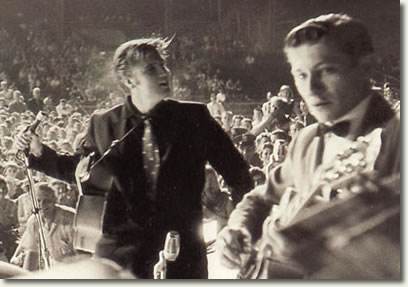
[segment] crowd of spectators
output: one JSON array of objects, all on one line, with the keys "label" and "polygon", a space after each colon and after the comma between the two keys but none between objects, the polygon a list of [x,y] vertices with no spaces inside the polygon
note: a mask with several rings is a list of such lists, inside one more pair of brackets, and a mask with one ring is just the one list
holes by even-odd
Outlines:
[{"label": "crowd of spectators", "polygon": [[[250,167],[250,172],[256,185],[264,184],[269,170],[284,160],[287,148],[291,140],[300,129],[314,121],[303,104],[295,99],[292,89],[287,85],[282,85],[278,92],[274,96],[271,91],[267,93],[267,99],[262,105],[254,108],[252,116],[244,115],[225,110],[223,106],[223,101],[224,97],[220,94],[216,95],[212,93],[210,101],[206,106],[211,114],[225,130]],[[203,202],[205,209],[205,220],[213,219],[217,220],[219,231],[226,223],[229,215],[232,210],[231,205],[231,201],[227,200],[229,192],[221,177],[218,177],[218,182],[214,183],[212,171],[207,171],[209,175],[208,179],[210,182],[206,184],[203,195]]]},{"label": "crowd of spectators", "polygon": [[[14,137],[19,130],[28,128],[35,121],[35,113],[28,109],[22,98],[21,102],[26,109],[19,111],[10,111],[11,104],[4,101],[0,108],[0,116],[1,120],[0,129],[0,168],[1,172],[0,185],[0,204],[2,211],[0,215],[1,239],[7,260],[10,260],[17,243],[25,231],[26,223],[33,210],[33,203],[29,195],[30,185],[26,173],[26,167],[14,145]],[[35,132],[51,147],[61,153],[73,153],[77,147],[86,125],[89,117],[78,112],[78,106],[72,105],[61,100],[61,103],[49,110],[48,115]],[[59,205],[75,208],[78,194],[76,186],[48,177],[41,173],[33,171],[34,183],[46,184],[54,190]]]},{"label": "crowd of spectators", "polygon": [[[26,176],[26,168],[23,162],[16,156],[18,152],[14,145],[14,137],[19,131],[32,125],[39,110],[44,110],[48,112],[48,116],[41,123],[36,132],[44,143],[62,154],[72,154],[77,149],[86,129],[91,113],[86,113],[78,101],[62,98],[56,105],[42,94],[41,88],[35,86],[31,92],[32,97],[27,100],[23,97],[15,85],[3,80],[0,85],[0,167],[4,182],[0,199],[0,204],[7,207],[7,213],[2,214],[1,218],[2,232],[1,240],[6,251],[6,257],[9,261],[19,239],[23,235],[28,217],[32,214],[33,206],[29,194],[30,186]],[[280,106],[270,101],[267,103],[275,106],[268,109],[267,113],[259,119],[257,124],[251,117],[235,114],[231,111],[220,110],[214,117],[223,127],[251,166],[251,171],[258,185],[264,183],[267,166],[274,162],[280,162],[284,157],[285,148],[289,142],[291,133],[288,121],[277,121],[279,114],[284,113],[283,117],[291,120],[294,114],[289,115],[285,113],[293,113],[287,107],[295,106],[291,95],[287,96],[282,92],[272,98],[279,98]],[[203,198],[207,219],[215,215],[221,221],[219,229],[225,224],[232,207],[228,189],[223,183],[222,179],[217,176],[217,184],[207,185],[210,187],[219,186],[216,193],[210,192]],[[77,187],[33,171],[35,183],[46,184],[55,191],[58,205],[75,208],[78,195]],[[95,109],[109,108],[120,102],[120,98],[111,92],[103,103]],[[218,105],[223,106],[225,95],[219,93],[213,96]],[[17,102],[21,105],[19,110],[10,110]],[[256,113],[263,113],[261,109],[256,109]],[[38,104],[33,104],[34,99],[38,99]]]},{"label": "crowd of spectators", "polygon": [[[67,36],[64,42],[59,44],[50,35],[43,31],[24,29],[20,31],[23,36],[18,39],[3,28],[0,32],[0,40],[5,44],[0,47],[0,79],[8,81],[11,88],[17,88],[27,101],[34,87],[40,87],[43,94],[47,96],[53,104],[57,104],[61,98],[76,100],[83,104],[93,106],[100,102],[108,99],[109,95],[117,89],[116,83],[108,72],[111,58],[111,51],[105,47],[99,47],[78,37]],[[202,40],[204,46],[197,46],[197,42],[188,36],[178,36],[173,40],[170,51],[169,61],[172,66],[174,75],[174,97],[179,99],[192,100],[202,100],[212,93],[224,92],[230,100],[239,101],[245,99],[243,84],[239,78],[225,77],[221,69],[212,64],[209,60],[215,55],[220,56],[220,51],[214,52],[212,46],[207,44],[209,37],[205,36]]]},{"label": "crowd of spectators", "polygon": [[[24,29],[24,37],[19,39],[4,29],[0,29],[0,129],[0,204],[1,250],[6,250],[2,260],[9,260],[18,241],[25,229],[25,224],[32,211],[33,206],[28,195],[29,186],[25,173],[25,165],[16,157],[17,151],[13,145],[13,136],[18,130],[27,128],[34,120],[38,110],[48,110],[48,116],[36,130],[43,142],[60,153],[74,153],[83,135],[92,112],[98,109],[108,108],[121,102],[123,97],[117,93],[118,89],[106,71],[111,57],[110,52],[89,43],[79,38],[69,37],[60,45],[51,39],[47,33]],[[169,57],[170,65],[175,67],[173,83],[174,98],[181,99],[206,101],[211,97],[212,101],[208,106],[211,113],[230,136],[232,140],[250,165],[254,181],[257,185],[265,182],[269,169],[284,160],[288,144],[298,130],[315,121],[308,112],[303,102],[299,101],[292,90],[288,85],[282,85],[279,91],[266,93],[266,100],[253,110],[253,115],[241,114],[225,109],[225,102],[242,101],[245,97],[245,88],[239,79],[224,73],[220,68],[210,64],[217,56],[238,55],[250,65],[253,59],[246,54],[242,43],[231,40],[225,45],[212,36],[205,35],[199,42],[187,36],[176,36]],[[221,178],[217,177],[215,183],[208,185],[203,198],[207,218],[218,217],[221,229],[232,209],[228,195],[228,191]],[[54,190],[57,197],[57,204],[75,208],[78,194],[76,186],[51,178],[34,171],[35,182],[48,184]],[[396,110],[400,107],[399,91],[387,83],[380,89]],[[214,173],[208,169],[207,174]]]},{"label": "crowd of spectators", "polygon": [[[12,252],[25,229],[25,225],[32,212],[33,206],[28,192],[30,187],[26,176],[24,163],[18,159],[13,137],[19,130],[28,128],[35,119],[36,113],[40,110],[46,110],[49,114],[36,131],[44,143],[60,153],[73,154],[78,147],[80,141],[84,135],[91,113],[86,111],[77,100],[67,100],[63,98],[56,104],[50,103],[49,98],[42,96],[40,87],[33,87],[32,98],[25,100],[15,85],[3,80],[0,84],[0,164],[2,176],[0,182],[0,204],[3,208],[0,216],[2,231],[0,240],[5,251],[5,258],[10,259]],[[277,93],[267,92],[265,102],[254,108],[252,115],[243,115],[226,110],[224,106],[225,97],[223,93],[212,93],[210,102],[207,106],[213,116],[230,136],[233,142],[246,160],[250,166],[252,176],[256,185],[263,184],[270,169],[284,160],[287,148],[291,140],[300,129],[314,122],[313,118],[308,112],[305,104],[296,98],[290,86],[283,84]],[[224,226],[233,207],[229,196],[229,192],[221,177],[216,175],[216,181],[208,177],[213,183],[207,183],[203,198],[206,220],[211,220],[216,218],[219,224],[218,231]],[[75,208],[78,195],[77,187],[46,176],[38,172],[34,172],[35,182],[49,185],[54,191],[59,205]],[[122,98],[111,92],[95,109],[104,109],[120,103]],[[393,103],[395,108],[399,110],[399,101],[388,83],[383,88],[384,97]],[[38,98],[38,106],[32,104],[33,98]],[[208,168],[207,174],[215,173]]]},{"label": "crowd of spectators", "polygon": [[[266,102],[254,108],[252,116],[234,113],[225,109],[221,100],[213,94],[207,106],[212,115],[230,136],[235,145],[242,154],[250,166],[250,172],[256,185],[264,184],[270,170],[285,159],[288,146],[299,130],[315,122],[314,118],[308,111],[304,102],[295,97],[292,88],[287,85],[282,85],[277,93],[266,92]],[[204,194],[204,205],[207,211],[204,215],[218,221],[218,231],[225,225],[231,210],[231,202],[225,199],[228,189],[223,183],[222,178],[218,177],[218,184],[207,184]],[[382,94],[390,102],[395,110],[399,113],[400,103],[398,92],[387,83],[381,88],[372,87]]]}]

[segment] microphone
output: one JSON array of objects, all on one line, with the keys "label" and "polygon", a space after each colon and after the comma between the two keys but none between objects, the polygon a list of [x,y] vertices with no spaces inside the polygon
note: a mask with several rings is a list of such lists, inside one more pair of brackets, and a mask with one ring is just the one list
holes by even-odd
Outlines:
[{"label": "microphone", "polygon": [[179,254],[180,248],[180,237],[178,231],[169,231],[166,236],[165,242],[163,250],[159,252],[159,261],[154,265],[153,270],[153,279],[167,279],[167,263],[168,261],[172,262],[176,260]]},{"label": "microphone", "polygon": [[164,256],[167,261],[171,261],[172,262],[176,260],[179,254],[180,250],[180,236],[178,232],[176,231],[169,231],[166,236],[166,238],[164,248]]},{"label": "microphone", "polygon": [[48,114],[42,111],[39,111],[37,115],[36,116],[35,120],[33,124],[30,125],[32,126],[27,127],[26,131],[29,131],[34,134],[35,132],[35,131],[41,122],[46,118],[47,115]]}]

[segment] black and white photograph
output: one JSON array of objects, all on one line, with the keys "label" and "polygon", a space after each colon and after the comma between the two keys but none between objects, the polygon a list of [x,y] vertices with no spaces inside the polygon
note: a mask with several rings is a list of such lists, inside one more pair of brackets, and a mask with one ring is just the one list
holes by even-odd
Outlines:
[{"label": "black and white photograph", "polygon": [[0,0],[0,279],[5,284],[37,282],[41,280],[148,280],[223,280],[218,282],[269,280],[282,282],[339,281],[401,281],[401,181],[401,95],[404,89],[401,79],[405,5],[399,1],[363,0]]}]

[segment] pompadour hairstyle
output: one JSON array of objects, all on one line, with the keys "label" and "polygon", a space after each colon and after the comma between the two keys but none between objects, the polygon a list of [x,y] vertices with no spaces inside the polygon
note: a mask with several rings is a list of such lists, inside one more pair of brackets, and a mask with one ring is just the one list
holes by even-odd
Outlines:
[{"label": "pompadour hairstyle", "polygon": [[166,50],[172,40],[173,39],[161,38],[143,38],[131,40],[120,45],[116,50],[113,57],[113,68],[116,73],[119,80],[126,76],[128,69],[139,63],[140,60],[146,59],[150,57],[161,57],[164,61],[167,57],[167,52]]},{"label": "pompadour hairstyle", "polygon": [[374,51],[372,40],[366,27],[360,20],[351,17],[345,14],[335,14],[331,13],[314,18],[308,20],[294,28],[289,32],[284,41],[284,51],[291,47],[297,47],[304,44],[313,44],[323,40],[325,40],[337,46],[341,51],[351,56],[356,60],[373,53]]}]

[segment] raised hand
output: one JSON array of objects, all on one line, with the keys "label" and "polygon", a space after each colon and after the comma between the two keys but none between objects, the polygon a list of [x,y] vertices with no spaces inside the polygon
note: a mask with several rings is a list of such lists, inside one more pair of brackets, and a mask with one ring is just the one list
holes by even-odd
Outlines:
[{"label": "raised hand", "polygon": [[14,144],[18,151],[23,151],[29,148],[29,152],[36,156],[41,156],[43,147],[40,141],[38,136],[29,130],[25,130],[27,131],[21,131],[15,136],[14,140]]}]

